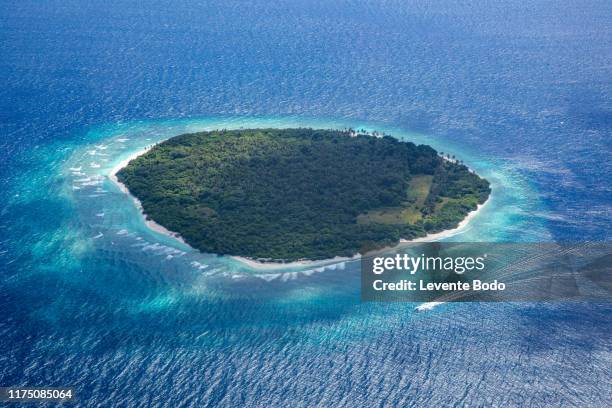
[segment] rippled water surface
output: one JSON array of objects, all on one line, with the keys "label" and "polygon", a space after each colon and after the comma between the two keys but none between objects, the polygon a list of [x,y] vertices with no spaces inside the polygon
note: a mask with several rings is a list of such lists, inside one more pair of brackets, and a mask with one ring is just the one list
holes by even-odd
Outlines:
[{"label": "rippled water surface", "polygon": [[366,127],[455,154],[493,183],[492,198],[469,226],[450,239],[469,241],[608,241],[610,237],[612,93],[612,7],[608,1],[586,1],[575,5],[550,1],[476,2],[445,1],[432,6],[410,1],[179,2],[138,4],[129,2],[11,1],[0,4],[0,218],[0,385],[74,386],[81,406],[325,405],[338,406],[554,405],[603,406],[611,399],[610,304],[444,304],[424,313],[414,313],[414,304],[360,303],[358,263],[352,262],[260,272],[228,258],[200,253],[148,229],[133,202],[108,179],[109,170],[147,145],[184,132],[223,127]]}]

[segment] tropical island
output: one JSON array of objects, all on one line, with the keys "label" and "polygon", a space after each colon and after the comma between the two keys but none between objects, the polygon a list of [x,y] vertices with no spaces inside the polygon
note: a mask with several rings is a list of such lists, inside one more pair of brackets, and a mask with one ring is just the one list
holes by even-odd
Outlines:
[{"label": "tropical island", "polygon": [[351,130],[298,129],[256,129],[220,130],[179,135],[156,145],[121,169],[116,176],[140,202],[147,218],[178,234],[191,246],[203,252],[246,257],[262,261],[287,262],[298,260],[316,260],[352,255],[383,247],[397,245],[400,239],[411,239],[454,228],[472,211],[487,200],[490,190],[488,181],[478,176],[459,161],[444,157],[429,146],[400,141],[390,136],[371,135]]}]

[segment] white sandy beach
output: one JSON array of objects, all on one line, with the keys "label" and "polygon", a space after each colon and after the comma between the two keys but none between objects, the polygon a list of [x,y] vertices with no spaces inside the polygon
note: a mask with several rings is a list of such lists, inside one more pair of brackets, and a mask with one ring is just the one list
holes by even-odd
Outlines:
[{"label": "white sandy beach", "polygon": [[234,259],[249,266],[250,268],[260,270],[273,270],[300,267],[310,267],[314,268],[327,265],[335,264],[341,262],[351,261],[360,259],[361,255],[357,254],[352,257],[337,257],[321,260],[303,260],[284,263],[278,262],[263,262],[245,257],[237,256],[230,256]]},{"label": "white sandy beach", "polygon": [[[311,261],[305,260],[284,263],[276,262],[262,262],[250,258],[239,256],[232,256],[230,257],[242,263],[255,270],[274,270],[290,268],[313,267],[318,267],[348,261],[358,260],[362,255],[358,253],[351,257],[336,257],[328,259]],[[142,214],[145,224],[153,231],[178,240],[183,244],[188,245],[179,234],[169,230],[161,225],[152,220],[148,219],[143,210],[140,200],[131,194],[125,185],[120,182],[117,177],[117,173],[131,161],[147,152],[153,146],[149,146],[134,153],[111,169],[108,175],[110,180],[118,186],[122,192],[130,196]],[[453,229],[431,234],[410,240],[401,239],[397,246],[374,251],[374,253],[384,252],[410,243],[427,242],[433,242],[448,238],[464,231],[468,225],[479,213],[484,206],[489,202],[491,197],[484,204],[478,205],[477,209],[471,212]]]}]

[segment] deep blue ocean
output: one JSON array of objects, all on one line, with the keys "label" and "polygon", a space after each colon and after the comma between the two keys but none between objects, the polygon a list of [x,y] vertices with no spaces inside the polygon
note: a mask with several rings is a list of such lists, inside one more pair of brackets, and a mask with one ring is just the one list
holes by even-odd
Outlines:
[{"label": "deep blue ocean", "polygon": [[453,153],[493,183],[493,197],[469,226],[453,239],[466,241],[553,242],[611,241],[612,209],[612,1],[365,1],[167,1],[1,1],[0,7],[0,385],[75,387],[79,406],[433,406],[610,406],[612,399],[612,305],[608,303],[482,303],[444,304],[422,313],[414,312],[415,304],[360,302],[358,263],[351,262],[279,271],[255,271],[229,258],[200,253],[148,229],[133,202],[107,179],[111,168],[145,146],[183,132],[214,128],[261,126],[366,127]]}]

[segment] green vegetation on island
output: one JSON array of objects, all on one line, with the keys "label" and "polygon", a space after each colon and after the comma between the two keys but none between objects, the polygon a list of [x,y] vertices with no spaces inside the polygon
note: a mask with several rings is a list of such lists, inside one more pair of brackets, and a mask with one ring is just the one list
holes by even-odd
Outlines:
[{"label": "green vegetation on island", "polygon": [[243,256],[262,260],[287,261],[348,256],[371,249],[397,244],[401,238],[410,239],[453,228],[490,195],[489,183],[458,162],[445,160],[431,147],[400,141],[389,136],[376,137],[351,131],[300,129],[243,129],[205,132],[180,135],[159,144],[131,162],[116,175],[140,201],[147,216],[168,229],[179,233],[191,246],[204,252]]}]

